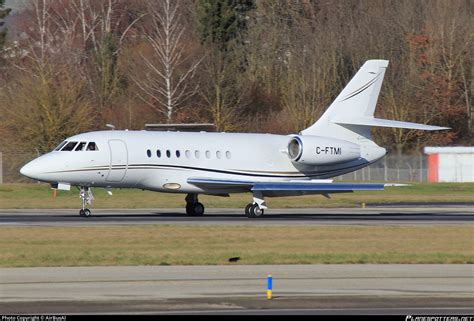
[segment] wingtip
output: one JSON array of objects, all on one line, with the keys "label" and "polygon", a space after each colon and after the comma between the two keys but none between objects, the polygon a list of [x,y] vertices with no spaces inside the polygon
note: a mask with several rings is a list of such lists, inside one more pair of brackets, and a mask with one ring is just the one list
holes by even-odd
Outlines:
[{"label": "wingtip", "polygon": [[442,130],[450,130],[453,128],[447,127],[435,126],[427,125],[431,127],[431,128],[425,130],[433,131]]}]

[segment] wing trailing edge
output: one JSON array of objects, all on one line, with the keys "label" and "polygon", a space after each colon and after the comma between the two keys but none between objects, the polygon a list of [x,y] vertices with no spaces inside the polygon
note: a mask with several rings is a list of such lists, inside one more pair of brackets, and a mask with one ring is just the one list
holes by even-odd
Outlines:
[{"label": "wing trailing edge", "polygon": [[384,190],[385,184],[381,183],[334,183],[331,181],[296,181],[274,182],[258,182],[234,180],[226,180],[207,178],[190,178],[186,181],[191,184],[210,189],[228,187],[226,188],[242,187],[252,192],[276,192],[280,191],[284,192],[289,191],[302,191],[328,193],[334,192],[338,193],[342,192],[365,191],[373,191]]}]

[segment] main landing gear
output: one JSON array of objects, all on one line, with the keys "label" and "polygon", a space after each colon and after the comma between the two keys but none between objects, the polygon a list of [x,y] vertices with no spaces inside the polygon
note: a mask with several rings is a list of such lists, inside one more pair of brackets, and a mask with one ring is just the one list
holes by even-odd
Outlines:
[{"label": "main landing gear", "polygon": [[259,207],[258,204],[250,203],[245,207],[245,215],[249,218],[255,218],[263,216],[264,212],[264,209]]},{"label": "main landing gear", "polygon": [[253,202],[248,204],[245,208],[245,215],[249,218],[255,218],[262,217],[264,213],[264,210],[267,209],[263,195],[264,194],[258,193],[254,193],[253,196]]},{"label": "main landing gear", "polygon": [[[245,208],[245,215],[249,218],[258,218],[263,216],[265,208],[267,209],[263,195],[259,193],[253,193],[253,202],[248,204]],[[198,201],[198,195],[191,193],[185,197],[186,203],[186,214],[189,216],[203,216],[205,209],[203,204]]]},{"label": "main landing gear", "polygon": [[80,187],[80,197],[82,201],[82,208],[79,212],[79,215],[84,217],[88,217],[91,215],[91,211],[87,208],[86,209],[87,204],[91,204],[93,199],[95,199],[93,197],[92,190],[88,187]]},{"label": "main landing gear", "polygon": [[186,214],[189,216],[203,216],[204,214],[205,208],[203,204],[199,202],[198,201],[198,195],[196,194],[188,194],[185,199],[186,201]]}]

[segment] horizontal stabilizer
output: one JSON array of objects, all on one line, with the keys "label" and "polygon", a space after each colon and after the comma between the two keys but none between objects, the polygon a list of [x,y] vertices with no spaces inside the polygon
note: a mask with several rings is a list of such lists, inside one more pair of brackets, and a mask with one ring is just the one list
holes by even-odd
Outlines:
[{"label": "horizontal stabilizer", "polygon": [[402,128],[407,129],[426,130],[430,131],[437,130],[442,130],[451,129],[448,127],[443,127],[437,126],[427,125],[416,123],[397,121],[393,120],[381,119],[370,117],[359,117],[357,118],[353,117],[349,118],[339,117],[331,118],[331,122],[338,124],[356,125],[374,127],[379,127]]}]

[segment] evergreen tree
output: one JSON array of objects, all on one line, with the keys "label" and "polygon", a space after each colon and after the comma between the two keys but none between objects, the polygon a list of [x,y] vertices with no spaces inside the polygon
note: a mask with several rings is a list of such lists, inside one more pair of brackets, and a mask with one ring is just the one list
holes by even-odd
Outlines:
[{"label": "evergreen tree", "polygon": [[199,30],[202,43],[207,44],[217,45],[220,51],[224,51],[228,49],[228,44],[233,40],[239,39],[247,30],[248,13],[255,8],[254,0],[199,0],[197,10],[198,14]]},{"label": "evergreen tree", "polygon": [[0,53],[3,50],[6,39],[7,29],[5,28],[3,28],[4,21],[2,20],[7,16],[8,16],[11,10],[12,9],[6,8],[4,8],[5,0],[0,0]]}]

